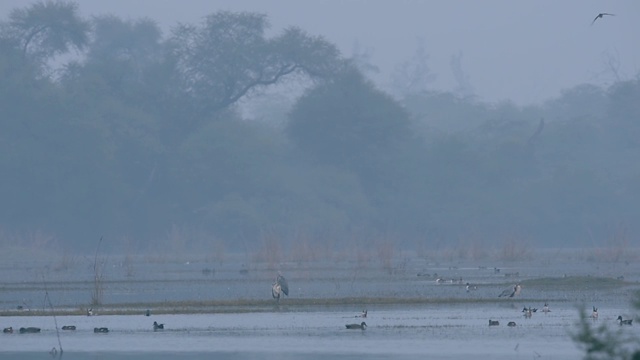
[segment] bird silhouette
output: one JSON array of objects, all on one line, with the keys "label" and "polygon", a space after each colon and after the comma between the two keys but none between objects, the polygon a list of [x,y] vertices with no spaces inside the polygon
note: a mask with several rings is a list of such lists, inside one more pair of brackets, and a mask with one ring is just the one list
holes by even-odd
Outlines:
[{"label": "bird silhouette", "polygon": [[594,24],[597,19],[602,18],[605,16],[615,16],[615,14],[605,13],[599,13],[594,19],[591,24],[592,25]]}]

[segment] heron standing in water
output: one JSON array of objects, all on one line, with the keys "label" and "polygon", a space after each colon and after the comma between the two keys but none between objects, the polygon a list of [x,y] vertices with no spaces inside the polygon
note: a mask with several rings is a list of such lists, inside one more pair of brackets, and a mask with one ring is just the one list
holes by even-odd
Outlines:
[{"label": "heron standing in water", "polygon": [[509,296],[507,297],[512,297],[517,296],[520,294],[521,290],[521,286],[518,282],[513,288],[506,289],[497,297]]},{"label": "heron standing in water", "polygon": [[288,296],[288,284],[286,279],[282,276],[281,272],[278,272],[278,274],[274,283],[272,286],[272,296],[278,303],[282,292],[284,295]]}]

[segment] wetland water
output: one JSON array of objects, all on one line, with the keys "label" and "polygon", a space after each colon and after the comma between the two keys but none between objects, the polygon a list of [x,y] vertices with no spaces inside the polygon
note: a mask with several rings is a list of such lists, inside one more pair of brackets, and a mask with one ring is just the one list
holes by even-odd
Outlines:
[{"label": "wetland water", "polygon": [[[392,269],[383,269],[374,263],[364,267],[345,262],[306,265],[284,263],[279,266],[289,281],[290,296],[277,305],[270,298],[270,287],[275,271],[267,266],[246,267],[239,262],[223,264],[193,261],[167,262],[160,263],[138,260],[133,276],[127,276],[115,261],[105,274],[105,306],[96,309],[97,316],[73,315],[82,313],[90,297],[92,283],[81,262],[65,270],[46,272],[47,292],[57,310],[57,326],[76,325],[77,331],[59,331],[65,359],[172,359],[186,356],[195,359],[293,359],[302,358],[371,359],[422,359],[426,357],[449,359],[582,359],[583,353],[570,338],[578,318],[578,306],[599,306],[599,322],[618,328],[615,318],[620,314],[627,318],[635,314],[630,304],[633,293],[639,288],[640,266],[634,263],[542,262],[479,264],[457,262],[437,263],[415,258],[405,259]],[[52,359],[49,350],[58,346],[54,320],[44,305],[43,269],[52,264],[21,264],[4,267],[0,295],[0,327],[40,327],[40,334],[0,334],[0,359]],[[522,293],[516,298],[497,298],[500,291],[516,282],[523,283]],[[345,324],[363,321],[368,325],[366,330],[346,330]],[[529,320],[520,312],[525,305],[540,309]],[[640,337],[639,328],[634,326],[619,330]],[[93,327],[109,327],[109,334],[94,334]],[[152,321],[166,324],[163,331],[153,331]],[[478,290],[466,292],[466,282],[478,285]],[[551,313],[540,312],[545,301],[550,304]],[[366,319],[355,318],[365,308],[369,311]],[[500,326],[488,326],[488,319],[500,321]],[[517,327],[506,327],[508,321],[516,321]],[[151,309],[151,317],[143,316],[146,308]],[[448,279],[439,285],[436,278]]]}]

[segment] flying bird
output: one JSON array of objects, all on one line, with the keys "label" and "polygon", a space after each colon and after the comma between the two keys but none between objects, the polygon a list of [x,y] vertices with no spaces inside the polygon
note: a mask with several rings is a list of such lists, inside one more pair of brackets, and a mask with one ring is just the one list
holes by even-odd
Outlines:
[{"label": "flying bird", "polygon": [[282,292],[284,295],[288,296],[288,285],[287,281],[282,275],[279,271],[278,274],[274,283],[272,286],[272,297],[277,300],[278,303],[280,298]]},{"label": "flying bird", "polygon": [[615,16],[615,14],[605,13],[599,13],[594,19],[591,24],[592,25],[594,24],[597,19],[602,18],[606,15],[609,16]]}]

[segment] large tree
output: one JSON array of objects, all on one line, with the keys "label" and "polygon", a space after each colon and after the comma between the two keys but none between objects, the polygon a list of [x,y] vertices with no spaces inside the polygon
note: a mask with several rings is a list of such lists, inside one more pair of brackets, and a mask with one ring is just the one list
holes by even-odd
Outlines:
[{"label": "large tree", "polygon": [[266,15],[246,12],[236,13],[222,11],[207,16],[201,25],[190,25],[182,24],[175,29],[171,38],[180,76],[182,90],[186,93],[201,116],[208,116],[235,103],[250,92],[265,86],[276,84],[288,75],[303,74],[321,78],[331,76],[341,65],[340,54],[336,47],[322,38],[308,35],[300,29],[294,27],[286,29],[282,34],[273,38],[265,38],[265,31],[268,27]]},{"label": "large tree", "polygon": [[388,95],[379,90],[356,69],[350,68],[342,72],[331,81],[323,83],[309,91],[297,102],[291,112],[287,130],[294,142],[313,159],[322,163],[361,169],[377,164],[393,152],[399,144],[406,142],[411,136],[410,122],[407,114],[402,107]]},{"label": "large tree", "polygon": [[332,80],[321,84],[310,90],[297,102],[291,112],[287,131],[292,140],[315,166],[329,166],[356,174],[370,203],[378,210],[377,224],[384,232],[397,227],[399,218],[406,215],[407,208],[401,204],[419,184],[413,181],[416,171],[421,170],[420,156],[414,156],[419,147],[413,134],[409,117],[403,108],[388,95],[378,89],[355,68],[347,68]]},{"label": "large tree", "polygon": [[77,4],[68,2],[56,1],[41,1],[24,8],[15,9],[10,13],[8,22],[4,24],[3,35],[12,38],[19,48],[23,58],[42,64],[53,57],[66,53],[73,48],[82,50],[87,43],[90,27],[88,22],[79,17]]}]

